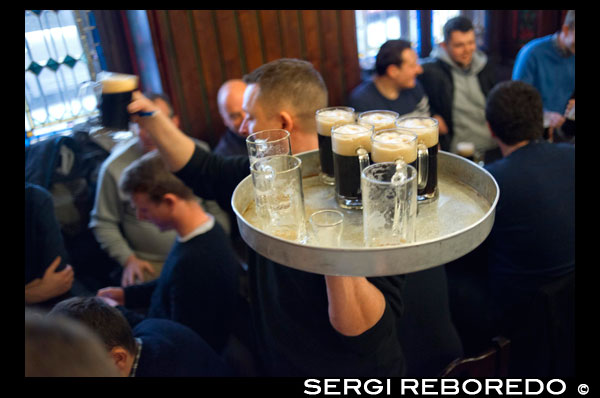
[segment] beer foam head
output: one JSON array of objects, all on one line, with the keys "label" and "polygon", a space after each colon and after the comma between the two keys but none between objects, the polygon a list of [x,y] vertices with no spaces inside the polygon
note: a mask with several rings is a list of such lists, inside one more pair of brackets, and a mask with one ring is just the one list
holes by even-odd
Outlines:
[{"label": "beer foam head", "polygon": [[362,123],[352,123],[336,127],[333,129],[332,140],[332,151],[340,155],[349,156],[356,156],[356,150],[360,147],[364,147],[369,153],[371,150],[371,142],[370,138],[374,128],[370,125]]},{"label": "beer foam head", "polygon": [[340,107],[338,108],[326,108],[319,110],[316,114],[317,130],[320,135],[326,136],[330,136],[332,127],[337,124],[354,123],[354,109],[348,107],[346,108]]},{"label": "beer foam head", "polygon": [[124,92],[133,91],[138,88],[138,76],[125,74],[112,73],[105,78],[101,80],[102,84],[102,92],[106,94],[111,94]]},{"label": "beer foam head", "polygon": [[411,163],[415,161],[417,157],[416,135],[395,131],[383,131],[373,135],[372,140],[371,157],[374,162],[392,162],[401,157],[407,163]]},{"label": "beer foam head", "polygon": [[462,156],[471,156],[473,155],[475,151],[475,147],[474,143],[470,142],[458,142],[456,148],[458,154]]},{"label": "beer foam head", "polygon": [[436,119],[427,117],[412,117],[398,120],[396,124],[399,127],[405,128],[417,134],[419,142],[422,142],[428,148],[438,144],[439,138],[438,124]]},{"label": "beer foam head", "polygon": [[391,111],[367,111],[369,112],[364,112],[359,115],[359,121],[367,123],[374,125],[375,131],[386,129],[393,128],[395,127],[395,123],[398,118],[398,113]]}]

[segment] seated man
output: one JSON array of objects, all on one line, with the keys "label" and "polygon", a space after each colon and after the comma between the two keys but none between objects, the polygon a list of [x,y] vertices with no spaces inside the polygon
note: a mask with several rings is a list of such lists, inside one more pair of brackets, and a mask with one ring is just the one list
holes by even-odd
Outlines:
[{"label": "seated man", "polygon": [[247,155],[246,139],[247,135],[240,133],[240,127],[245,116],[242,106],[243,97],[246,86],[246,83],[240,79],[227,80],[220,88],[217,97],[217,102],[220,115],[226,127],[226,130],[213,152],[224,156],[233,155]]},{"label": "seated man", "polygon": [[226,376],[231,375],[223,361],[203,339],[186,326],[164,319],[145,319],[132,329],[122,314],[98,297],[75,297],[60,302],[48,313],[48,317],[62,316],[79,322],[97,334],[101,339],[121,377],[195,377]]},{"label": "seated man", "polygon": [[[99,173],[97,191],[94,206],[91,212],[89,225],[102,249],[112,258],[124,267],[120,284],[124,286],[157,278],[175,238],[175,231],[161,231],[150,222],[136,219],[134,212],[118,188],[118,182],[124,168],[154,148],[154,144],[143,128],[140,128],[137,136],[117,146],[103,163]],[[174,113],[166,97],[162,95],[154,94],[150,97],[157,107],[168,115],[174,124],[179,125],[179,118]],[[209,209],[228,230],[229,221],[226,214],[213,202]],[[204,149],[209,150],[208,144],[200,141],[194,142]]]},{"label": "seated man", "polygon": [[365,81],[352,90],[349,98],[348,105],[354,108],[357,113],[373,110],[390,110],[398,113],[401,117],[420,116],[430,116],[430,110],[428,98],[421,84],[415,77],[424,72],[418,61],[418,57],[408,41],[399,39],[388,41],[381,46],[376,57],[375,70],[375,75],[372,80]]},{"label": "seated man", "polygon": [[429,97],[432,113],[440,115],[440,126],[444,125],[448,133],[441,140],[442,150],[457,152],[457,143],[462,142],[470,142],[474,144],[475,150],[484,154],[488,150],[487,161],[494,160],[500,157],[496,142],[491,138],[485,119],[485,110],[486,96],[497,82],[495,71],[486,54],[477,49],[474,27],[471,21],[466,17],[458,16],[447,21],[443,28],[444,41],[432,51],[429,58],[422,62],[423,72],[418,78]]},{"label": "seated man", "polygon": [[52,195],[45,189],[37,185],[25,183],[25,304],[32,305],[42,308],[49,308],[55,303],[69,296],[74,282],[74,271],[68,263],[68,254],[64,245],[59,223],[55,215]]},{"label": "seated man", "polygon": [[497,85],[489,94],[486,107],[486,115],[492,135],[498,142],[503,158],[485,167],[499,184],[500,194],[494,223],[490,234],[480,247],[454,264],[447,266],[450,282],[453,311],[464,318],[458,323],[460,330],[473,335],[467,335],[465,341],[486,340],[500,333],[511,339],[514,327],[519,327],[515,314],[529,304],[540,287],[575,271],[575,148],[567,143],[553,144],[543,140],[543,107],[541,97],[535,87],[520,81],[507,81]]},{"label": "seated man", "polygon": [[157,151],[152,151],[134,162],[124,170],[119,187],[122,192],[129,197],[138,218],[151,222],[161,231],[174,230],[177,236],[158,279],[143,284],[124,287],[109,287],[99,290],[97,296],[110,298],[126,308],[122,308],[133,328],[143,317],[126,309],[148,308],[147,317],[169,319],[188,326],[197,333],[220,354],[230,334],[238,291],[238,270],[239,266],[228,238],[219,224],[215,222],[214,217],[205,212],[190,188],[165,168],[163,161]]},{"label": "seated man", "polygon": [[574,98],[575,86],[575,10],[569,10],[560,30],[556,33],[532,40],[522,47],[517,55],[513,69],[512,79],[523,81],[532,85],[540,92],[542,98],[544,110],[544,127],[548,127],[551,131],[560,130],[566,119],[565,115],[570,99]]}]

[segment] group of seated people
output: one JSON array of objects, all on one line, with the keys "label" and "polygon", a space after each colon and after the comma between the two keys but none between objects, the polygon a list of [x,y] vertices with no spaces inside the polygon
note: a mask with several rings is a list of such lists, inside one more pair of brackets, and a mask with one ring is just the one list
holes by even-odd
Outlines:
[{"label": "group of seated people", "polygon": [[[469,141],[486,154],[486,169],[495,177],[501,191],[492,232],[478,249],[456,262],[409,274],[378,277],[356,277],[313,274],[280,265],[246,247],[241,251],[230,202],[233,191],[250,171],[244,136],[265,129],[289,130],[293,155],[318,148],[315,111],[328,106],[327,88],[320,73],[307,61],[283,58],[265,64],[240,79],[227,82],[218,93],[219,111],[228,130],[215,150],[183,133],[166,97],[135,93],[128,109],[140,129],[136,137],[114,149],[101,168],[90,226],[100,246],[123,267],[118,283],[92,292],[77,291],[77,280],[61,241],[60,228],[54,216],[49,192],[26,183],[26,254],[25,305],[43,310],[26,315],[26,375],[70,375],[35,349],[41,332],[53,323],[80,324],[91,330],[116,366],[111,376],[227,376],[231,375],[325,377],[436,377],[453,359],[478,352],[495,335],[513,336],[515,309],[529,306],[541,286],[574,274],[574,144],[544,140],[545,89],[559,93],[559,87],[537,87],[536,72],[525,57],[533,57],[534,49],[521,50],[515,66],[528,72],[520,79],[497,81],[486,55],[476,47],[473,25],[464,16],[450,19],[444,29],[444,41],[422,65],[408,42],[399,39],[386,42],[377,54],[375,76],[352,91],[347,104],[358,112],[379,109],[393,110],[402,115],[427,115],[439,120],[441,150],[455,151],[457,142]],[[561,30],[550,40],[561,58],[574,64],[574,12],[569,13]],[[560,83],[566,107],[574,88],[574,68],[571,82]],[[554,117],[550,128],[559,129],[565,118]],[[240,352],[249,357],[242,365],[238,361]],[[139,112],[150,112],[153,116],[138,116]]]}]

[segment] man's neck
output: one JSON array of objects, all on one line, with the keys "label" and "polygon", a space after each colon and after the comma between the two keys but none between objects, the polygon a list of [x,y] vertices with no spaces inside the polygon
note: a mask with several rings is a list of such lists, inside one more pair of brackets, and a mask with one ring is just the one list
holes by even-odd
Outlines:
[{"label": "man's neck", "polygon": [[400,90],[399,90],[394,82],[385,75],[381,76],[377,75],[372,79],[378,91],[386,98],[390,100],[394,100],[398,98]]},{"label": "man's neck", "polygon": [[188,201],[180,204],[182,206],[178,214],[174,224],[174,229],[180,237],[186,236],[200,226],[210,220],[210,218],[204,211],[199,203],[195,201]]},{"label": "man's neck", "polygon": [[501,152],[504,158],[505,157],[506,157],[518,149],[530,143],[530,141],[528,140],[522,141],[513,145],[509,145],[511,146],[505,144],[499,140],[497,140]]}]

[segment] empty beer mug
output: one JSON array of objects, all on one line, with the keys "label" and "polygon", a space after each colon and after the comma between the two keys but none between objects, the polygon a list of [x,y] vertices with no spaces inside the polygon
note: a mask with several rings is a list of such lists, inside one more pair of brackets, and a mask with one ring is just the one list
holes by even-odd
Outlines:
[{"label": "empty beer mug", "polygon": [[416,237],[417,191],[417,170],[412,166],[398,167],[397,162],[384,162],[373,164],[365,168],[361,174],[361,185],[362,191],[364,236],[365,246],[371,247],[394,246],[414,242]]},{"label": "empty beer mug", "polygon": [[282,129],[272,129],[270,130],[263,130],[249,135],[246,139],[246,143],[251,166],[257,159],[268,156],[281,155],[291,155],[290,133],[286,130]]},{"label": "empty beer mug", "polygon": [[344,215],[341,211],[333,209],[325,209],[313,212],[309,218],[309,222],[311,234],[311,243],[322,246],[335,247],[339,247],[343,228]]},{"label": "empty beer mug", "polygon": [[251,171],[254,187],[256,211],[261,229],[270,234],[280,238],[304,243],[307,239],[301,169],[301,161],[298,157],[287,155],[275,155],[257,159],[251,166]]}]

